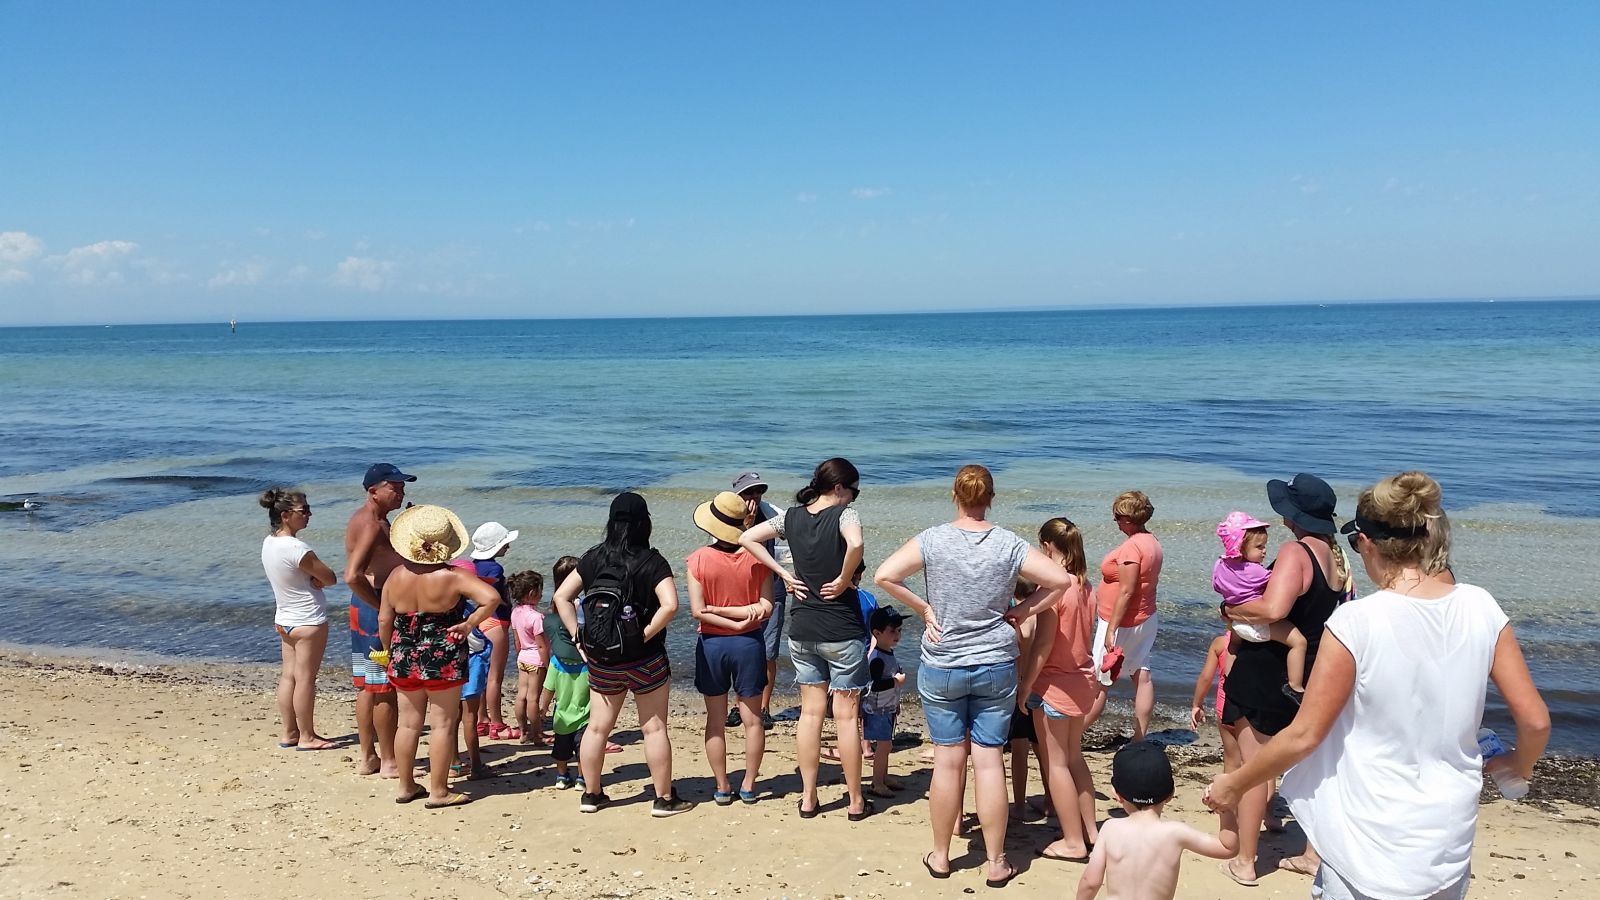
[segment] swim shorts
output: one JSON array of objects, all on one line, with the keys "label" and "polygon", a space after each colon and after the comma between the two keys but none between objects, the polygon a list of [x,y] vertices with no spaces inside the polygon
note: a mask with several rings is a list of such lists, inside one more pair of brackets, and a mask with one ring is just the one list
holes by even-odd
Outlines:
[{"label": "swim shorts", "polygon": [[350,599],[349,614],[352,677],[356,690],[372,693],[387,693],[393,690],[385,667],[371,660],[368,654],[381,648],[378,636],[378,611],[353,594]]},{"label": "swim shorts", "polygon": [[591,660],[588,665],[590,687],[596,693],[612,696],[632,691],[635,695],[648,693],[664,686],[670,681],[670,667],[666,654],[662,652],[637,662],[615,666],[607,666]]},{"label": "swim shorts", "polygon": [[491,662],[491,655],[492,651],[488,646],[482,651],[469,655],[467,667],[468,678],[463,686],[461,696],[462,700],[476,699],[484,694]]}]

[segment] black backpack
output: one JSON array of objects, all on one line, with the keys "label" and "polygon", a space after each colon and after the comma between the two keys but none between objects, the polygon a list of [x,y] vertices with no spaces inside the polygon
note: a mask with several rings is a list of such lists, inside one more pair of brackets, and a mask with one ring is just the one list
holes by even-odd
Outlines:
[{"label": "black backpack", "polygon": [[583,602],[584,622],[580,630],[579,640],[589,660],[605,665],[618,665],[638,661],[644,654],[643,630],[648,617],[646,608],[632,597],[633,576],[651,554],[647,551],[634,554],[625,564],[606,563],[586,587]]}]

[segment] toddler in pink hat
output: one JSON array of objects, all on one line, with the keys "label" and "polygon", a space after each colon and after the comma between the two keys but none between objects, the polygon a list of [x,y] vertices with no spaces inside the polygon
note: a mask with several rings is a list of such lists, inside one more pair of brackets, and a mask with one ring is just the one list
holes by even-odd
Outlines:
[{"label": "toddler in pink hat", "polygon": [[[1215,531],[1224,549],[1213,570],[1213,588],[1223,597],[1225,617],[1231,610],[1261,598],[1270,577],[1270,571],[1262,565],[1266,553],[1268,524],[1240,511],[1233,511],[1218,525]],[[1304,690],[1304,677],[1307,648],[1306,638],[1294,625],[1285,620],[1265,626],[1236,621],[1230,625],[1235,638],[1255,643],[1274,641],[1288,646],[1286,693],[1298,702]]]}]

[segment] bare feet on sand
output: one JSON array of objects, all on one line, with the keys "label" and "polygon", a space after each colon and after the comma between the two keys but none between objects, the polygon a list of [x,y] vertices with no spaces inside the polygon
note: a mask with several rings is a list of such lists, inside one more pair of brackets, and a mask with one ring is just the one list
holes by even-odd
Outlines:
[{"label": "bare feet on sand", "polygon": [[375,754],[373,754],[363,758],[358,765],[358,775],[367,776],[379,773],[381,766],[379,757]]}]

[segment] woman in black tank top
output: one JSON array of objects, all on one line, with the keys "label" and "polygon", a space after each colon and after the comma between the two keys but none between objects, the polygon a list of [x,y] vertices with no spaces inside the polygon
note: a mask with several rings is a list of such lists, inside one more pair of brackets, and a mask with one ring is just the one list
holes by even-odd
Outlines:
[{"label": "woman in black tank top", "polygon": [[[1342,577],[1337,578],[1338,586],[1331,584],[1318,551],[1332,563],[1336,560],[1334,511],[1337,496],[1322,479],[1302,472],[1288,483],[1278,480],[1268,482],[1268,499],[1296,539],[1280,546],[1263,599],[1248,605],[1257,608],[1237,615],[1240,620],[1260,625],[1284,619],[1297,627],[1307,639],[1306,677],[1309,681],[1326,620],[1345,597]],[[1293,721],[1299,705],[1283,690],[1287,685],[1287,646],[1276,642],[1238,642],[1233,666],[1226,677],[1223,723],[1237,733],[1242,757],[1248,762],[1273,736]],[[1265,784],[1242,796],[1239,807],[1239,852],[1224,867],[1241,884],[1254,884],[1258,837],[1269,797]]]}]

